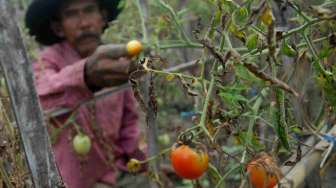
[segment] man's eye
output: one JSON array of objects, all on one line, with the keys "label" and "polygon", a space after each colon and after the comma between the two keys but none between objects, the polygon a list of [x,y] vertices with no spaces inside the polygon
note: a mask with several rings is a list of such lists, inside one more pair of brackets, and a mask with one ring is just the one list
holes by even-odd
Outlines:
[{"label": "man's eye", "polygon": [[65,11],[63,15],[64,18],[71,18],[76,17],[78,13],[76,12],[78,11]]},{"label": "man's eye", "polygon": [[85,7],[84,11],[82,12],[89,13],[94,13],[98,12],[98,7],[96,6],[92,6],[94,5]]}]

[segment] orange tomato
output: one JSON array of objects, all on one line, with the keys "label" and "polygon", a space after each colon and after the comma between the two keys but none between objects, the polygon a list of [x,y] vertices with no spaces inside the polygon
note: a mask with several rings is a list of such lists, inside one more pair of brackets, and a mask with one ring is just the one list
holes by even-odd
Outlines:
[{"label": "orange tomato", "polygon": [[143,48],[142,44],[138,41],[137,40],[133,40],[128,42],[126,47],[127,49],[127,51],[130,56],[135,56],[139,54],[142,50]]},{"label": "orange tomato", "polygon": [[181,145],[174,148],[173,148],[170,156],[172,164],[173,167],[177,175],[183,178],[190,179],[195,179],[199,177],[207,170],[208,166],[208,155],[206,152],[202,151],[197,151],[191,148],[187,145]]},{"label": "orange tomato", "polygon": [[262,154],[262,156],[257,159],[253,160],[247,164],[246,169],[249,175],[249,179],[254,188],[273,188],[278,182],[278,178],[282,177],[281,176],[281,173],[275,162],[270,156],[266,154]]}]

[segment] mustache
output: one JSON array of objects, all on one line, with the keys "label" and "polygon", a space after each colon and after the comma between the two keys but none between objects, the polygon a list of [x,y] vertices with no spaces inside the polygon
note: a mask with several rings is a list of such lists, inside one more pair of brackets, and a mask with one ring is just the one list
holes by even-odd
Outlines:
[{"label": "mustache", "polygon": [[82,33],[79,37],[76,38],[74,42],[77,44],[79,43],[83,40],[87,39],[88,38],[95,38],[98,42],[100,45],[101,41],[100,36],[98,34],[90,32],[86,32]]}]

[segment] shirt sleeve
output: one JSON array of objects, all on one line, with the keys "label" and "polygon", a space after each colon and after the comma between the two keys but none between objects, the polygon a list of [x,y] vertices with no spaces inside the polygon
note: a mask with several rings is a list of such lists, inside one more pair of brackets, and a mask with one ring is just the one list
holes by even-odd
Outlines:
[{"label": "shirt sleeve", "polygon": [[86,98],[92,97],[93,95],[87,87],[84,80],[84,66],[87,59],[83,59],[73,63],[60,69],[57,65],[57,61],[62,61],[62,59],[53,58],[45,56],[42,56],[39,61],[33,64],[34,71],[35,77],[35,86],[41,102],[43,108],[47,109],[59,107],[64,107],[71,108],[77,105]]}]

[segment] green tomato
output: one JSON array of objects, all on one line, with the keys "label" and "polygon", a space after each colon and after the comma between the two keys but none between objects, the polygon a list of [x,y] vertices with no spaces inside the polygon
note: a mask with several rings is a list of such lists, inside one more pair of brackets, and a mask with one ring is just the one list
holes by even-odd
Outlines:
[{"label": "green tomato", "polygon": [[91,142],[90,138],[87,135],[80,133],[73,138],[73,147],[75,152],[80,155],[87,155],[89,152],[91,148]]},{"label": "green tomato", "polygon": [[166,146],[170,144],[170,138],[168,134],[167,133],[159,135],[158,140],[161,145]]}]

